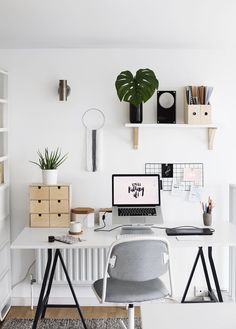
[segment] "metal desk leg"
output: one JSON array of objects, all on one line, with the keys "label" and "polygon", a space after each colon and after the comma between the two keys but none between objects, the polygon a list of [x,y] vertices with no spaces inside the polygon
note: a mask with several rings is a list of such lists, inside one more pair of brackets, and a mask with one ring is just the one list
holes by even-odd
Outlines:
[{"label": "metal desk leg", "polygon": [[54,257],[54,258],[53,262],[49,279],[48,284],[47,290],[44,298],[43,305],[43,310],[41,316],[41,318],[44,318],[45,316],[46,311],[49,298],[51,290],[51,288],[54,276],[56,266],[58,258],[58,250],[56,250]]},{"label": "metal desk leg", "polygon": [[81,320],[85,329],[87,329],[87,327],[82,313],[75,293],[69,276],[63,259],[59,250],[56,251],[58,251],[58,255],[60,259],[64,272],[72,294],[77,308],[80,315]]},{"label": "metal desk leg", "polygon": [[[210,301],[211,302],[223,302],[223,298],[222,297],[218,280],[216,272],[212,255],[212,247],[208,247],[208,256],[211,269],[216,289],[217,293],[217,298],[213,291],[211,285],[209,277],[208,272],[202,247],[199,247],[199,249],[188,281],[182,298],[181,303],[185,303],[185,299],[191,282],[200,256],[202,264],[207,285],[209,297],[210,297]],[[201,301],[201,303],[208,302],[209,302],[209,301]],[[191,302],[194,303],[194,301]]]},{"label": "metal desk leg", "polygon": [[48,279],[51,266],[52,258],[52,250],[50,249],[48,249],[48,256],[47,263],[45,271],[41,289],[39,298],[36,312],[33,323],[32,328],[32,329],[36,329],[37,327],[38,321],[42,313],[43,308],[44,306],[43,301],[46,287]]},{"label": "metal desk leg", "polygon": [[208,294],[212,302],[218,302],[218,300],[213,291],[211,285],[209,277],[207,268],[204,255],[203,250],[201,250],[201,259],[203,267],[205,277],[207,285],[208,290]]},{"label": "metal desk leg", "polygon": [[215,267],[212,255],[212,248],[210,245],[208,248],[208,256],[210,264],[213,277],[217,293],[218,299],[219,302],[223,302],[223,300],[221,292],[219,283]]},{"label": "metal desk leg", "polygon": [[195,260],[194,263],[193,267],[191,271],[190,276],[187,283],[184,293],[182,298],[181,303],[184,303],[185,301],[186,296],[190,285],[195,271],[200,255],[200,250],[203,248],[201,247],[200,246]]}]

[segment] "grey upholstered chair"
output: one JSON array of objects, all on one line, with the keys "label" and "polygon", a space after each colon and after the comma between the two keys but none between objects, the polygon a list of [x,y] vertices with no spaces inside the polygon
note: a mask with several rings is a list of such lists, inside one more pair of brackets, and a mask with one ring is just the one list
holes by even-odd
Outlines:
[{"label": "grey upholstered chair", "polygon": [[[125,238],[121,238],[112,244],[109,250],[103,278],[94,282],[93,287],[96,295],[101,303],[107,302],[128,304],[128,329],[134,329],[134,303],[138,303],[146,301],[162,299],[172,295],[172,286],[169,251],[168,241],[162,238],[145,236],[136,237],[131,237]],[[159,277],[166,273],[168,274],[169,282],[169,290]],[[123,322],[121,327],[126,328]]]}]

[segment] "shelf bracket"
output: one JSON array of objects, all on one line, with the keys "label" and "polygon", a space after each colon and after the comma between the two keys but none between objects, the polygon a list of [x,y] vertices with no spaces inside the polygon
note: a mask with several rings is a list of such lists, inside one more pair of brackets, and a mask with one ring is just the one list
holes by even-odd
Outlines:
[{"label": "shelf bracket", "polygon": [[209,127],[208,130],[208,148],[209,150],[213,150],[213,146],[215,135],[215,133],[217,129],[216,127],[212,128]]},{"label": "shelf bracket", "polygon": [[139,129],[138,127],[134,127],[133,130],[133,147],[134,149],[138,149],[139,137]]}]

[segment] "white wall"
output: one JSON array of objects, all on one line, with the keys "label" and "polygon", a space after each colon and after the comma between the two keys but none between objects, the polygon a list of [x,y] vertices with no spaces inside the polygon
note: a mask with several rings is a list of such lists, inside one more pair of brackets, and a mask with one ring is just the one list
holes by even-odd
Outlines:
[{"label": "white wall", "polygon": [[[215,201],[213,221],[228,220],[228,184],[235,181],[235,134],[234,125],[236,117],[235,78],[235,54],[221,51],[200,50],[112,49],[89,49],[67,50],[57,50],[0,50],[0,66],[9,71],[9,137],[11,180],[11,200],[12,234],[13,239],[28,222],[29,216],[28,184],[41,181],[40,170],[28,161],[37,159],[36,151],[45,147],[61,147],[63,151],[69,153],[68,159],[59,170],[60,181],[72,183],[73,195],[72,206],[88,206],[96,208],[111,206],[111,173],[143,173],[145,162],[203,162],[205,171],[205,186],[204,197],[211,195]],[[177,114],[178,122],[183,122],[183,86],[194,84],[213,86],[212,105],[214,122],[219,123],[213,152],[207,149],[207,132],[203,130],[151,129],[140,129],[140,150],[132,150],[131,130],[123,126],[128,120],[128,104],[119,102],[114,85],[116,77],[122,70],[128,69],[135,73],[138,68],[153,68],[160,82],[160,90],[177,90]],[[101,172],[91,173],[85,172],[85,130],[81,122],[83,112],[92,107],[100,108],[106,116],[106,124],[104,130],[104,166]],[[200,205],[191,203],[170,196],[169,192],[162,192],[163,209],[165,220],[175,222],[179,219],[192,223],[192,220],[202,225]],[[26,269],[31,260],[31,256],[17,252],[13,258],[13,281],[15,282],[24,275]],[[59,102],[57,93],[58,79],[67,79],[72,90],[67,102]],[[144,122],[156,123],[156,96],[144,105]],[[220,277],[223,281],[223,287],[227,288],[227,262],[220,257],[217,261],[220,271]],[[179,257],[175,263],[179,266],[183,258]],[[181,273],[179,279],[185,280]]]}]

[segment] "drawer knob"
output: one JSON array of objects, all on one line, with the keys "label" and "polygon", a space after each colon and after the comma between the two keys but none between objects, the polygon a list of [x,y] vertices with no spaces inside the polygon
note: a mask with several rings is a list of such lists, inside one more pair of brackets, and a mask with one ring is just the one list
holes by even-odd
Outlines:
[{"label": "drawer knob", "polygon": [[61,214],[58,214],[58,217],[61,217]]},{"label": "drawer knob", "polygon": [[38,200],[38,203],[41,203],[41,200]]},{"label": "drawer knob", "polygon": [[39,217],[43,216],[41,215],[43,214],[38,214]]},{"label": "drawer knob", "polygon": [[60,185],[59,187],[58,185],[58,189],[61,189]]},{"label": "drawer knob", "polygon": [[41,186],[38,186],[38,189],[41,189]]},{"label": "drawer knob", "polygon": [[62,202],[60,201],[62,200],[58,200],[58,203]]}]

